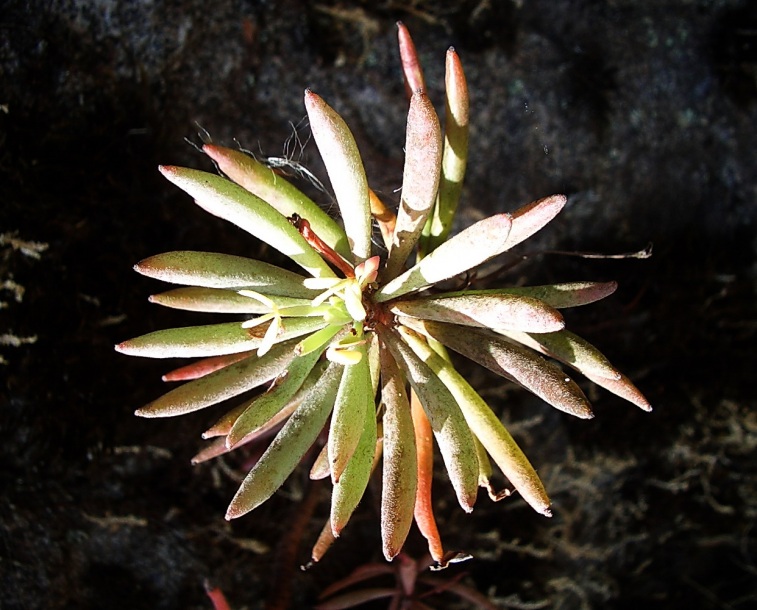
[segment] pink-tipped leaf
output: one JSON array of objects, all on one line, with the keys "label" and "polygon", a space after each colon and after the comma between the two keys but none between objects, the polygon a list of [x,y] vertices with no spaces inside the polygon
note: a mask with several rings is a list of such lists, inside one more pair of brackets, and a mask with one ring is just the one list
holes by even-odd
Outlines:
[{"label": "pink-tipped leaf", "polygon": [[380,303],[427,287],[465,272],[481,264],[505,251],[511,224],[510,214],[498,214],[479,221],[443,243],[413,267],[391,281],[378,291],[374,298]]},{"label": "pink-tipped leaf", "polygon": [[207,211],[236,225],[290,258],[315,277],[334,277],[334,273],[328,265],[284,216],[264,201],[233,182],[219,176],[198,170],[171,166],[161,166],[160,171],[169,180],[193,197],[198,205]]}]

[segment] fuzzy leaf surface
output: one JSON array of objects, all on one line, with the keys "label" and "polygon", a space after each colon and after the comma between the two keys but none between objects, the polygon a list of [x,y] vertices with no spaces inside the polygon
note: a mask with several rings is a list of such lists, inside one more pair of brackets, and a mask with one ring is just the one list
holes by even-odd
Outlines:
[{"label": "fuzzy leaf surface", "polygon": [[471,512],[476,499],[478,487],[478,463],[471,432],[459,407],[449,390],[425,363],[417,356],[413,350],[392,331],[384,329],[380,336],[404,371],[414,391],[420,400],[427,415],[459,503],[466,512]]},{"label": "fuzzy leaf surface", "polygon": [[427,343],[414,332],[406,330],[402,332],[407,342],[416,353],[439,377],[455,398],[472,431],[501,470],[532,508],[541,514],[550,516],[550,502],[545,489],[532,465],[499,419],[487,404],[456,370],[451,363],[440,356],[429,347]]},{"label": "fuzzy leaf surface", "polygon": [[532,202],[512,212],[512,227],[507,242],[507,250],[527,239],[546,225],[561,211],[567,202],[567,198],[563,195],[553,195]]},{"label": "fuzzy leaf surface", "polygon": [[167,282],[201,287],[225,289],[253,289],[264,294],[313,299],[319,292],[304,287],[303,282],[305,278],[298,274],[261,261],[242,257],[218,253],[185,251],[174,251],[153,256],[143,260],[135,265],[134,269],[142,275]]},{"label": "fuzzy leaf surface", "polygon": [[[373,400],[368,401],[364,400],[355,404],[353,408],[363,407],[361,432],[357,446],[333,488],[330,518],[333,535],[338,536],[349,520],[360,500],[363,496],[370,477],[376,448],[377,432],[376,418]],[[366,386],[363,392],[368,392]]]},{"label": "fuzzy leaf surface", "polygon": [[585,419],[593,417],[589,403],[577,384],[556,366],[538,355],[503,338],[482,330],[471,328],[463,330],[459,327],[437,322],[411,319],[406,318],[402,322],[412,329],[432,337],[444,345],[489,369],[507,378],[515,381],[556,408],[577,417]]},{"label": "fuzzy leaf surface", "polygon": [[503,333],[510,338],[564,363],[584,374],[589,374],[598,377],[616,381],[621,378],[621,374],[598,349],[582,338],[566,330],[552,333],[534,334],[519,332],[507,332]]},{"label": "fuzzy leaf surface", "polygon": [[442,296],[393,301],[390,310],[396,314],[418,318],[476,327],[520,330],[538,333],[550,332],[562,329],[564,325],[564,320],[558,311],[539,300],[529,297],[505,294],[479,295],[466,295],[448,297]]},{"label": "fuzzy leaf surface", "polygon": [[[159,330],[118,344],[115,349],[123,354],[154,358],[193,357],[205,357],[229,354],[255,349],[260,345],[270,323],[263,324],[250,328],[243,328],[239,322],[226,323]],[[282,321],[282,328],[278,337],[279,341],[301,336],[318,330],[327,324],[320,318],[289,318]]]},{"label": "fuzzy leaf surface", "polygon": [[417,490],[417,458],[414,429],[409,400],[405,387],[405,381],[399,368],[388,350],[381,350],[381,376],[382,386],[381,397],[385,407],[383,419],[384,450],[383,457],[381,516],[382,545],[385,558],[390,561],[401,551],[412,524]]},{"label": "fuzzy leaf surface", "polygon": [[207,211],[236,225],[287,256],[315,277],[331,277],[335,275],[328,265],[284,216],[267,203],[238,185],[220,176],[197,170],[172,166],[161,166],[160,171],[165,177],[194,198],[198,205]]},{"label": "fuzzy leaf surface", "polygon": [[331,420],[328,441],[329,465],[333,484],[336,484],[340,479],[342,473],[351,459],[360,441],[363,430],[367,423],[365,419],[368,408],[368,403],[373,404],[373,395],[370,391],[371,386],[369,364],[365,348],[362,344],[356,349],[361,356],[360,361],[353,365],[345,366],[337,395]]},{"label": "fuzzy leaf surface", "polygon": [[401,272],[408,257],[417,243],[423,228],[435,202],[439,186],[442,152],[441,130],[435,110],[427,96],[421,91],[415,91],[411,98],[407,122],[402,192],[392,243],[383,275],[387,279],[392,279]]},{"label": "fuzzy leaf surface", "polygon": [[227,436],[227,446],[233,447],[253,431],[262,426],[281,410],[295,395],[313,369],[320,356],[320,352],[315,352],[302,356],[295,357],[276,380],[273,387],[269,389],[263,394],[253,400],[234,422]]},{"label": "fuzzy leaf surface", "polygon": [[446,60],[445,87],[445,117],[443,154],[438,198],[432,214],[423,230],[422,249],[424,254],[432,251],[447,239],[453,224],[462,189],[467,162],[469,131],[469,98],[467,84],[460,58],[454,49],[450,48],[447,53]]},{"label": "fuzzy leaf surface", "polygon": [[285,217],[297,214],[308,221],[314,232],[325,242],[343,256],[348,257],[350,253],[346,234],[338,224],[312,200],[286,179],[244,152],[210,144],[203,145],[203,151],[217,163],[220,170],[233,181],[269,204]]},{"label": "fuzzy leaf surface", "polygon": [[[175,289],[150,296],[150,302],[173,308],[191,311],[215,313],[246,314],[263,314],[270,311],[270,307],[254,299],[239,294],[232,290],[189,286]],[[310,306],[310,300],[270,295],[267,297],[278,307],[288,307],[297,306],[306,308]]]},{"label": "fuzzy leaf surface", "polygon": [[321,98],[308,89],[305,93],[305,104],[313,135],[326,168],[343,220],[350,248],[356,263],[362,262],[371,256],[371,221],[369,191],[367,179],[360,154],[353,136],[344,120]]},{"label": "fuzzy leaf surface", "polygon": [[476,223],[443,243],[413,267],[389,282],[376,293],[375,298],[378,302],[383,302],[427,287],[465,272],[504,252],[512,220],[508,214],[497,214]]},{"label": "fuzzy leaf surface", "polygon": [[292,340],[277,345],[262,357],[252,356],[232,365],[178,387],[138,410],[135,415],[146,417],[171,417],[195,411],[241,394],[277,377],[293,360],[296,341]]},{"label": "fuzzy leaf surface", "polygon": [[229,505],[226,515],[227,519],[237,518],[251,511],[270,498],[281,486],[297,465],[320,433],[332,409],[342,371],[341,365],[331,363],[319,380],[274,439],[258,462],[248,474]]}]

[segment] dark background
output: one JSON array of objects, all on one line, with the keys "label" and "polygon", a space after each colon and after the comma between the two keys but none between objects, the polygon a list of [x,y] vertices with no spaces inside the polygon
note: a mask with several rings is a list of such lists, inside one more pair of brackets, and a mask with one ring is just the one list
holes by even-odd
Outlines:
[{"label": "dark background", "polygon": [[[507,282],[619,279],[619,291],[605,302],[567,314],[571,327],[597,345],[646,392],[655,409],[650,415],[586,384],[598,417],[577,422],[473,367],[463,369],[505,420],[538,469],[555,504],[551,521],[534,514],[516,498],[493,505],[483,496],[471,517],[456,508],[443,474],[435,488],[441,532],[448,547],[472,552],[476,559],[441,574],[445,579],[459,576],[505,608],[752,608],[757,603],[757,419],[754,388],[757,156],[757,11],[753,2],[729,0],[494,0],[341,2],[156,0],[127,2],[81,1],[0,2],[0,426],[0,607],[15,608],[210,608],[201,584],[206,577],[222,587],[234,608],[259,608],[281,588],[293,593],[292,607],[311,607],[319,591],[361,563],[380,560],[376,486],[372,489],[344,535],[319,566],[299,571],[327,514],[326,489],[292,561],[279,552],[307,493],[306,476],[298,473],[271,502],[231,525],[222,519],[246,456],[192,468],[189,464],[217,410],[168,421],[135,419],[133,410],[161,393],[168,363],[132,359],[113,352],[113,343],[153,330],[208,320],[147,304],[146,296],[162,287],[132,272],[132,264],[153,253],[182,248],[265,256],[258,243],[226,223],[208,216],[156,173],[158,162],[212,168],[186,141],[205,129],[215,142],[302,161],[323,177],[315,147],[290,140],[293,122],[307,141],[301,92],[310,85],[342,114],[356,134],[372,187],[393,201],[401,180],[406,104],[397,54],[395,20],[408,23],[423,61],[431,97],[442,107],[444,52],[453,43],[463,59],[472,96],[471,152],[464,196],[466,222],[559,191],[570,196],[567,209],[522,250],[530,258],[510,271]],[[547,249],[620,253],[638,250],[654,242],[652,259],[597,260],[543,253]],[[425,548],[414,533],[406,550],[418,558]],[[454,596],[426,599],[432,607],[453,607]]]}]

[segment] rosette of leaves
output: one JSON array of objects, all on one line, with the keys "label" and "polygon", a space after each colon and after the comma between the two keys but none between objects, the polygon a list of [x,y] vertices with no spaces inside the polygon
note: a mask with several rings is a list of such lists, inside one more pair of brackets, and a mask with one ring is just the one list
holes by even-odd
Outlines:
[{"label": "rosette of leaves", "polygon": [[[468,93],[460,61],[453,48],[447,52],[444,132],[426,91],[417,55],[407,30],[399,24],[400,51],[409,100],[401,198],[395,214],[370,188],[354,137],[343,119],[320,97],[308,89],[304,99],[313,136],[325,164],[342,221],[336,221],[280,174],[243,152],[208,144],[203,149],[223,175],[177,167],[160,167],[164,176],[191,196],[203,209],[236,225],[287,256],[299,269],[293,271],[252,259],[218,253],[179,251],[152,256],[134,266],[140,274],[182,286],[150,297],[153,302],[178,309],[234,314],[234,322],[157,331],[119,344],[116,349],[125,354],[156,358],[200,358],[197,362],[168,373],[164,380],[187,382],[136,411],[142,417],[174,417],[235,399],[242,399],[202,435],[212,442],[194,459],[198,463],[275,432],[275,437],[245,478],[228,509],[227,519],[242,516],[270,498],[328,428],[327,441],[313,461],[311,478],[330,478],[333,485],[330,518],[312,553],[316,561],[345,526],[364,493],[373,469],[380,468],[382,477],[381,528],[384,555],[390,560],[400,552],[413,520],[428,540],[431,556],[442,565],[447,561],[430,503],[434,440],[461,508],[470,513],[482,485],[498,500],[489,483],[492,460],[527,503],[544,516],[550,514],[550,500],[535,470],[498,417],[452,365],[446,347],[529,390],[554,407],[581,419],[593,416],[586,396],[555,360],[647,411],[651,407],[637,389],[591,344],[566,330],[560,309],[591,303],[614,292],[615,283],[580,282],[531,287],[443,291],[439,286],[502,254],[546,225],[566,204],[565,196],[554,195],[480,221],[450,237],[465,170],[468,142]],[[374,248],[371,230],[377,224],[384,244]]]}]

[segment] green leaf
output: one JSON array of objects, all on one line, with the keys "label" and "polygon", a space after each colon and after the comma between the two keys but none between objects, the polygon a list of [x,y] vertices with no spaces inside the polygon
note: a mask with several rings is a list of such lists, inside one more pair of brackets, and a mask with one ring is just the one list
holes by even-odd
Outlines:
[{"label": "green leaf", "polygon": [[226,515],[227,519],[237,518],[251,511],[270,498],[291,473],[314,442],[323,428],[332,409],[342,371],[341,365],[331,363],[312,389],[276,436],[255,466],[248,474],[229,505]]},{"label": "green leaf", "polygon": [[[233,290],[212,288],[192,287],[179,288],[150,296],[150,302],[173,308],[192,311],[204,312],[238,314],[264,314],[270,312],[272,308],[257,300],[244,296]],[[313,309],[309,300],[272,295],[268,297],[278,308],[294,306]],[[304,311],[299,315],[305,315]]]},{"label": "green leaf", "polygon": [[636,387],[629,378],[622,374],[620,379],[614,380],[600,377],[595,375],[591,372],[583,374],[591,381],[618,396],[630,402],[645,411],[652,411],[652,406],[642,393]]},{"label": "green leaf", "polygon": [[414,391],[420,400],[431,426],[460,506],[467,512],[471,512],[477,496],[478,486],[478,463],[471,432],[457,403],[447,388],[433,372],[395,332],[384,327],[379,327],[379,335],[405,373]]},{"label": "green leaf", "polygon": [[318,295],[318,291],[305,288],[303,276],[260,261],[226,254],[188,251],[173,251],[149,257],[135,265],[134,269],[143,275],[171,283],[222,289],[252,289],[265,294],[311,299]]},{"label": "green leaf", "polygon": [[577,384],[555,365],[528,350],[492,333],[474,328],[463,328],[442,323],[404,318],[403,324],[436,340],[498,374],[515,381],[556,408],[579,418],[586,419],[593,417],[589,403]]},{"label": "green leaf", "polygon": [[[617,381],[621,378],[621,374],[598,349],[582,338],[566,330],[552,333],[536,334],[506,331],[502,333],[514,340],[560,361],[572,367],[582,373]],[[495,332],[500,332],[498,328]]]},{"label": "green leaf", "polygon": [[411,98],[406,130],[405,159],[402,187],[402,195],[397,215],[392,244],[388,256],[386,266],[382,274],[385,281],[394,278],[403,270],[406,260],[417,243],[427,218],[436,200],[439,184],[442,152],[441,131],[435,110],[427,96],[422,91],[415,91]]},{"label": "green leaf", "polygon": [[264,393],[248,403],[245,409],[236,420],[227,435],[227,446],[232,447],[236,445],[252,432],[266,423],[293,399],[313,369],[320,356],[320,352],[312,352],[312,353],[294,358],[283,373],[275,381],[273,386]]},{"label": "green leaf", "polygon": [[161,173],[170,181],[193,197],[198,205],[207,211],[236,225],[290,258],[315,277],[331,277],[335,275],[328,265],[300,234],[298,230],[279,212],[264,201],[233,182],[219,176],[202,171],[172,166],[160,166]]},{"label": "green leaf", "polygon": [[356,264],[362,262],[371,256],[371,219],[368,183],[361,157],[353,136],[343,119],[321,98],[310,90],[305,91],[305,104],[314,138],[327,170],[343,220],[350,247]]},{"label": "green leaf", "polygon": [[387,284],[377,292],[374,298],[380,303],[426,287],[455,276],[481,264],[505,251],[511,220],[509,214],[497,214],[476,223],[442,244],[413,267]]},{"label": "green leaf", "polygon": [[144,417],[170,417],[192,412],[210,406],[248,391],[280,375],[293,360],[296,343],[295,339],[275,346],[263,357],[251,356],[237,363],[185,384],[171,391],[136,411],[136,415]]},{"label": "green leaf", "polygon": [[464,294],[459,296],[439,296],[396,301],[392,301],[390,311],[396,314],[425,319],[477,327],[520,330],[539,333],[559,330],[564,327],[564,320],[557,310],[534,298],[507,294],[475,295]]},{"label": "green leaf", "polygon": [[[370,477],[376,448],[377,430],[375,409],[373,400],[368,401],[364,400],[354,405],[356,409],[363,406],[362,431],[358,443],[350,459],[333,488],[330,518],[333,536],[338,536],[349,520],[360,500],[363,496]],[[367,384],[369,380],[366,375],[365,381],[364,392],[368,392]],[[334,475],[332,469],[332,480]]]},{"label": "green leaf", "polygon": [[453,395],[473,433],[492,457],[499,468],[532,508],[541,514],[550,516],[550,502],[543,485],[532,465],[499,419],[480,396],[455,369],[451,363],[440,356],[423,340],[415,332],[400,328],[400,332],[405,340],[415,352],[441,380]]},{"label": "green leaf", "polygon": [[313,231],[326,243],[343,256],[348,257],[350,253],[347,237],[343,229],[311,199],[278,173],[243,152],[206,143],[202,150],[217,163],[220,170],[236,183],[268,203],[286,217],[296,214],[308,221]]},{"label": "green leaf", "polygon": [[589,304],[602,299],[614,293],[617,287],[617,282],[572,282],[540,286],[516,287],[498,289],[476,290],[470,290],[439,294],[438,297],[473,294],[478,295],[507,294],[524,296],[537,299],[556,309],[567,308]]},{"label": "green leaf", "polygon": [[424,228],[421,248],[424,254],[431,252],[447,239],[453,224],[462,189],[467,162],[469,127],[469,99],[467,85],[460,59],[454,49],[450,48],[447,53],[446,62],[445,91],[445,110],[444,141],[441,178],[437,202]]},{"label": "green leaf", "polygon": [[[250,328],[243,328],[240,322],[226,323],[159,330],[121,343],[115,346],[116,350],[124,354],[152,358],[195,357],[207,357],[247,351],[259,347],[270,322]],[[282,330],[277,339],[282,341],[317,331],[327,325],[321,318],[289,318],[282,321]]]},{"label": "green leaf", "polygon": [[337,483],[350,460],[361,438],[362,432],[366,425],[365,418],[368,411],[367,403],[373,405],[374,401],[370,389],[370,373],[368,359],[364,344],[355,348],[361,355],[360,361],[353,365],[345,366],[336,399],[331,421],[328,439],[328,449],[330,470],[333,483]]},{"label": "green leaf", "polygon": [[382,385],[381,396],[385,409],[383,417],[383,434],[384,440],[381,512],[381,526],[383,550],[385,558],[390,561],[399,553],[406,539],[412,524],[416,498],[417,480],[417,459],[414,430],[409,401],[405,387],[405,381],[396,362],[387,349],[381,351],[381,377]]}]

